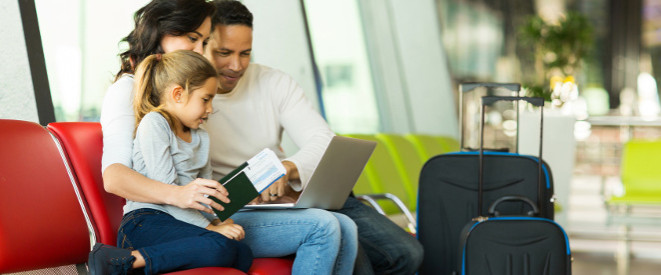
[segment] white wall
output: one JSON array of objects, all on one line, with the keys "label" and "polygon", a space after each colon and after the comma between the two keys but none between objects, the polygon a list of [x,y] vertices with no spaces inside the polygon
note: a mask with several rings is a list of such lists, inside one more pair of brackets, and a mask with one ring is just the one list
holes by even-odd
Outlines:
[{"label": "white wall", "polygon": [[25,42],[19,7],[17,0],[11,1],[0,1],[0,35],[1,39],[0,46],[0,85],[0,118],[5,119],[14,119],[31,121],[39,123],[30,69]]}]

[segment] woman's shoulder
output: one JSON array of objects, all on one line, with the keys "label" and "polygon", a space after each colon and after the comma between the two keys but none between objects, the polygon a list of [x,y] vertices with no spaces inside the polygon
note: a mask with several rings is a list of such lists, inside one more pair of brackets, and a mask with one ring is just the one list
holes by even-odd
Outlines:
[{"label": "woman's shoulder", "polygon": [[133,95],[133,83],[134,85],[133,75],[125,74],[108,87],[104,100],[106,102],[113,103],[120,103],[125,106],[128,101],[130,107],[132,101]]},{"label": "woman's shoulder", "polygon": [[108,90],[109,92],[114,91],[120,92],[122,91],[129,92],[129,93],[133,90],[134,80],[134,79],[132,74],[124,74],[112,84],[109,86]]},{"label": "woman's shoulder", "polygon": [[121,120],[125,123],[131,123],[129,117],[133,115],[133,76],[131,75],[125,74],[116,81],[110,86],[108,88],[103,101],[101,117],[101,123],[107,122],[110,123],[120,116],[128,119],[126,120]]}]

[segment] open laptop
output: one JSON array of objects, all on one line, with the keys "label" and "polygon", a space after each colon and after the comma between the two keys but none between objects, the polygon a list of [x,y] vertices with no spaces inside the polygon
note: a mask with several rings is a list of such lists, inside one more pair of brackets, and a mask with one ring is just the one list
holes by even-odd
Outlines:
[{"label": "open laptop", "polygon": [[307,185],[295,203],[267,203],[255,205],[247,205],[243,207],[246,209],[270,209],[303,208],[340,209],[344,204],[376,146],[376,142],[340,136],[334,136],[331,140],[318,165],[311,176]]}]

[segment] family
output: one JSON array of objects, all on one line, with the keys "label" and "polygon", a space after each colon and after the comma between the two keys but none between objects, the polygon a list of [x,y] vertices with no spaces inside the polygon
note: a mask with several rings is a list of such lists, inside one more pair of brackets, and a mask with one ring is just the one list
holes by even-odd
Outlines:
[{"label": "family", "polygon": [[[422,247],[417,240],[382,215],[350,196],[341,210],[304,209],[239,211],[222,223],[209,207],[222,211],[222,206],[207,197],[212,196],[229,203],[227,190],[216,181],[266,147],[276,152],[286,170],[286,175],[274,183],[256,199],[256,203],[275,201],[302,192],[334,133],[306,97],[302,89],[289,75],[275,69],[251,62],[253,19],[251,12],[239,1],[171,0],[153,0],[135,13],[135,27],[123,41],[128,42],[128,49],[120,55],[121,67],[104,98],[101,117],[104,144],[102,161],[104,186],[107,191],[125,198],[124,214],[118,234],[117,247],[96,244],[90,253],[88,264],[91,274],[124,274],[138,272],[153,274],[207,266],[231,267],[247,272],[254,257],[277,257],[294,255],[293,274],[414,274],[422,261]],[[280,146],[283,131],[287,131],[300,150],[286,157]]]}]

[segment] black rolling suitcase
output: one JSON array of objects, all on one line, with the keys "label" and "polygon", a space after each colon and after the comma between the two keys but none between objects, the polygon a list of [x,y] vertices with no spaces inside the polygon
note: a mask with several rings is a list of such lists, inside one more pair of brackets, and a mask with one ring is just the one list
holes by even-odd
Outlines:
[{"label": "black rolling suitcase", "polygon": [[[434,157],[427,162],[421,171],[419,191],[418,222],[418,237],[425,250],[425,255],[419,274],[455,274],[462,258],[456,254],[459,247],[459,237],[464,226],[480,213],[486,212],[488,206],[494,203],[497,199],[509,196],[529,198],[535,206],[540,205],[537,216],[553,219],[553,179],[548,167],[544,162],[542,166],[542,186],[539,185],[539,161],[537,157],[501,152],[482,152],[484,167],[480,174],[480,152],[457,152]],[[520,214],[531,210],[526,202],[510,199],[499,203],[499,212],[507,214]],[[478,175],[484,175],[483,196],[484,203],[480,205],[476,199],[478,192]]]},{"label": "black rolling suitcase", "polygon": [[[527,197],[518,195],[501,197],[491,204],[488,210],[488,216],[483,215],[483,210],[480,206],[483,202],[483,184],[486,180],[484,176],[479,175],[478,188],[478,216],[467,223],[461,233],[458,254],[460,261],[456,272],[461,275],[506,274],[538,274],[542,275],[571,274],[571,255],[568,237],[562,228],[551,219],[538,217],[540,201],[534,202]],[[502,203],[508,201],[517,201],[528,205],[531,209],[524,215],[500,216],[498,208]],[[544,104],[540,97],[538,104],[533,103],[532,98],[507,97],[483,97],[482,108],[497,100],[526,100],[541,108]],[[484,168],[483,134],[481,134],[480,141],[479,164],[480,175]],[[543,189],[542,164],[538,164],[539,173],[538,182],[539,190]],[[482,113],[482,123],[484,123],[484,113]],[[543,154],[540,147],[540,159]],[[540,128],[540,136],[543,134]]]}]

